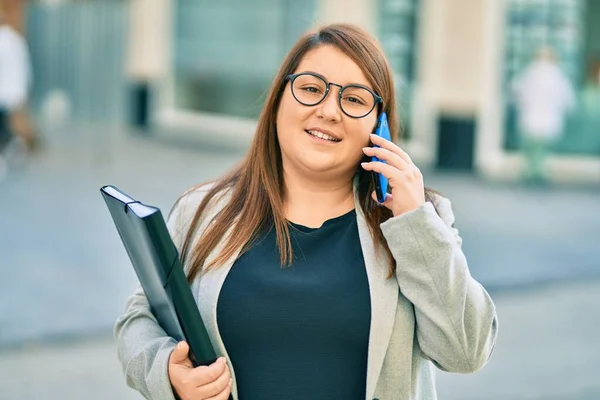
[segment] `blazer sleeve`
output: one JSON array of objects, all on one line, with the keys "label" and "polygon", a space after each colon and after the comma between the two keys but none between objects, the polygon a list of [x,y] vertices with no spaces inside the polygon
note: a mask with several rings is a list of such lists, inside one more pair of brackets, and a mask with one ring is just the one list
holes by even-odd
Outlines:
[{"label": "blazer sleeve", "polygon": [[[158,323],[150,309],[149,304],[140,285],[137,290],[128,298],[124,312],[115,323],[114,332],[119,360],[126,378],[127,385],[142,394],[146,399],[159,400],[175,400],[168,374],[168,360],[177,343],[175,339],[168,336]],[[189,225],[190,212],[187,208],[187,196],[185,196],[175,205],[168,219],[167,224],[170,233],[177,247],[181,249],[184,227]]]},{"label": "blazer sleeve", "polygon": [[396,262],[396,275],[402,294],[414,304],[417,339],[422,351],[443,371],[464,373],[473,372],[483,367],[493,352],[496,340],[498,325],[495,307],[491,298],[481,284],[471,277],[466,258],[461,248],[462,240],[454,226],[454,216],[449,199],[438,197],[436,203],[439,216],[431,202],[427,202],[417,209],[384,222],[381,227]]}]

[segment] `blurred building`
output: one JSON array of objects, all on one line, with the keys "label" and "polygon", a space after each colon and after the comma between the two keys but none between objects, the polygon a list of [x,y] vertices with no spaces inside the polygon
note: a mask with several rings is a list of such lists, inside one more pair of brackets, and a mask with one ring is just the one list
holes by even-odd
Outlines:
[{"label": "blurred building", "polygon": [[375,34],[382,43],[394,69],[405,134],[403,144],[420,164],[444,169],[465,170],[500,179],[518,176],[522,164],[516,132],[514,104],[508,90],[511,79],[530,61],[539,45],[551,45],[559,55],[560,63],[579,93],[577,110],[569,119],[564,137],[556,145],[549,163],[552,176],[558,180],[600,181],[600,2],[592,0],[203,0],[55,1],[37,2],[29,8],[29,29],[38,84],[35,97],[40,108],[51,90],[63,90],[71,101],[74,115],[168,126],[191,128],[202,134],[250,137],[272,79],[285,53],[304,31],[321,23],[343,21],[357,23]]}]

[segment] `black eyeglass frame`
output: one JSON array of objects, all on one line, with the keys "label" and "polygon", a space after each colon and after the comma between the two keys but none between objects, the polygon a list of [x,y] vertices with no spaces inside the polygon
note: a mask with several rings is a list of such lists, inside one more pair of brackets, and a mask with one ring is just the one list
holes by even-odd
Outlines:
[{"label": "black eyeglass frame", "polygon": [[[358,119],[368,116],[379,104],[383,104],[383,99],[368,87],[358,84],[351,84],[344,86],[331,82],[329,82],[322,76],[316,73],[310,72],[300,72],[302,73],[292,74],[286,76],[286,81],[290,81],[290,89],[293,96],[298,103],[309,107],[316,106],[324,101],[329,94],[331,85],[339,87],[338,104],[342,112],[349,117]],[[347,113],[344,109],[341,102],[343,91],[347,88],[361,88],[366,90],[373,95],[375,101],[372,108],[362,116],[354,116]],[[293,89],[293,85],[296,78],[305,75],[309,75],[320,79],[325,83],[326,87],[325,93],[319,102],[312,104],[308,104],[299,100],[296,96]]]}]

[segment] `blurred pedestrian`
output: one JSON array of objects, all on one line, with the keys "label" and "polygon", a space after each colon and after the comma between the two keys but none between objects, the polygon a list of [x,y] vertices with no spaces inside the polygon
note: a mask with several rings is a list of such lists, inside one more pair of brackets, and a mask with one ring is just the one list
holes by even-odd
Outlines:
[{"label": "blurred pedestrian", "polygon": [[[23,36],[16,30],[4,22],[0,14],[0,160],[0,168],[6,170],[6,152],[12,142],[17,138],[17,134],[13,128],[13,123],[16,113],[26,105],[31,78],[31,68],[27,44]],[[26,145],[31,144],[27,141]]]},{"label": "blurred pedestrian", "polygon": [[[151,399],[227,399],[231,391],[233,399],[294,400],[435,399],[435,366],[446,371],[468,373],[484,367],[494,348],[497,331],[496,309],[486,290],[471,277],[449,200],[424,187],[422,175],[409,156],[393,142],[371,135],[382,112],[388,114],[392,140],[397,140],[399,128],[392,71],[381,48],[369,34],[352,25],[338,24],[324,27],[301,38],[286,57],[275,78],[256,129],[253,144],[242,164],[214,182],[191,189],[178,200],[169,218],[169,229],[178,248],[205,324],[220,360],[207,367],[192,368],[186,344],[167,337],[153,316],[143,291],[135,291],[115,327],[119,357],[129,385]],[[388,178],[391,191],[382,205],[374,199],[373,170]],[[370,161],[375,155],[387,163]]]},{"label": "blurred pedestrian", "polygon": [[519,130],[523,152],[525,156],[527,167],[525,175],[526,180],[536,182],[543,181],[545,177],[544,162],[552,146],[560,137],[563,132],[566,116],[575,106],[575,95],[572,87],[567,77],[558,65],[555,53],[548,47],[543,47],[538,50],[535,60],[523,71],[518,75],[512,83],[512,88],[515,95],[519,118]]}]

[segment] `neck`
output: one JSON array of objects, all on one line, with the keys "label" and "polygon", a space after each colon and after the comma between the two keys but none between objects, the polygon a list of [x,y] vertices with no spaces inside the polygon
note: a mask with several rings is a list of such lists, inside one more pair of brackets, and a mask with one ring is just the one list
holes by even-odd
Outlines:
[{"label": "neck", "polygon": [[292,222],[311,227],[319,227],[327,220],[344,214],[355,208],[354,207],[353,176],[335,180],[324,180],[318,181],[284,171],[285,192],[284,197],[284,210],[286,218]]}]

